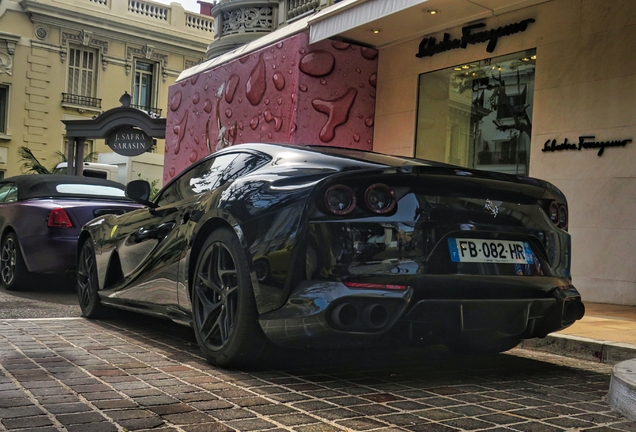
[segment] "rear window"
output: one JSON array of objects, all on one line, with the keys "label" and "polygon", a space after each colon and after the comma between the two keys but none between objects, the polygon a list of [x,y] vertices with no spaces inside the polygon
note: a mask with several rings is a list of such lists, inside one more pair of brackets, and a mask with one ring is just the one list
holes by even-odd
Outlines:
[{"label": "rear window", "polygon": [[100,185],[76,184],[59,184],[55,186],[58,193],[72,195],[85,195],[98,196],[122,198],[125,197],[125,192],[121,189],[115,187]]},{"label": "rear window", "polygon": [[338,155],[355,159],[361,160],[372,163],[376,163],[389,166],[434,166],[436,164],[429,161],[412,158],[401,157],[382,154],[351,149],[323,146],[308,146],[311,148],[316,149],[324,153]]}]

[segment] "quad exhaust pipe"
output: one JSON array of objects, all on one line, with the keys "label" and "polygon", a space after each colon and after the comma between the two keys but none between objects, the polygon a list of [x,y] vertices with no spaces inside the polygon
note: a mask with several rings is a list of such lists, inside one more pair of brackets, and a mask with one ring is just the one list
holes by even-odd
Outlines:
[{"label": "quad exhaust pipe", "polygon": [[336,327],[347,330],[368,331],[378,331],[385,327],[389,322],[389,311],[385,306],[376,303],[367,305],[363,307],[355,305],[347,301],[336,306],[332,311],[330,315],[331,320]]}]

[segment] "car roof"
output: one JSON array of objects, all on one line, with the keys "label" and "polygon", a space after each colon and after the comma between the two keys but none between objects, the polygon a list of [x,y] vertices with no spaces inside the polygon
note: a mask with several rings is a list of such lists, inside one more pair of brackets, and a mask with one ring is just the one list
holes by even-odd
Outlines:
[{"label": "car roof", "polygon": [[310,156],[313,162],[340,170],[350,167],[361,167],[368,168],[372,166],[398,167],[408,165],[431,166],[450,166],[446,164],[425,160],[407,157],[381,154],[375,152],[335,146],[275,144],[265,143],[245,143],[228,147],[209,156],[219,155],[228,152],[243,150],[253,150],[262,152],[271,156],[275,159],[282,153],[302,153],[305,157]]},{"label": "car roof", "polygon": [[[41,174],[14,176],[0,180],[0,187],[8,183],[16,184],[18,188],[18,201],[34,198],[57,197],[71,197],[76,195],[58,191],[57,186],[67,184],[88,185],[105,186],[125,190],[125,185],[113,181],[102,179],[70,175]],[[89,193],[85,194],[81,194],[82,197],[130,200],[124,197],[115,197]]]}]

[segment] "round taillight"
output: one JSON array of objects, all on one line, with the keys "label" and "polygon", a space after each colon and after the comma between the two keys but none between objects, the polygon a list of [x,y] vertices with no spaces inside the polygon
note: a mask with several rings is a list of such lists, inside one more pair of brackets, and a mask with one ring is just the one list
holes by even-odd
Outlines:
[{"label": "round taillight", "polygon": [[356,200],[355,195],[351,188],[344,185],[335,185],[326,190],[324,201],[327,210],[337,215],[345,215],[353,211],[356,205]]},{"label": "round taillight", "polygon": [[366,189],[365,196],[365,202],[367,207],[372,211],[379,214],[385,214],[391,211],[395,207],[396,201],[394,191],[389,187],[383,184],[373,184]]},{"label": "round taillight", "polygon": [[558,210],[558,206],[556,202],[555,203],[554,201],[550,203],[549,210],[549,216],[551,220],[554,224],[558,224],[559,218]]},{"label": "round taillight", "polygon": [[562,204],[558,206],[558,223],[557,225],[561,228],[565,230],[568,226],[568,211],[566,206]]}]

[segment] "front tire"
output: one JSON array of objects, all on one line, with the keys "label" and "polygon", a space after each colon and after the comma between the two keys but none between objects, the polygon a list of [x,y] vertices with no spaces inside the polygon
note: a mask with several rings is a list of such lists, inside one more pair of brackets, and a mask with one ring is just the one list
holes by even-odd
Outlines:
[{"label": "front tire", "polygon": [[102,304],[98,292],[98,279],[97,274],[95,252],[92,240],[88,237],[83,244],[79,254],[77,270],[77,289],[78,299],[82,315],[87,318],[97,318],[107,316],[106,309]]},{"label": "front tire", "polygon": [[24,262],[15,232],[9,232],[2,241],[0,260],[0,280],[3,286],[8,290],[20,290],[25,288],[29,273]]},{"label": "front tire", "polygon": [[246,256],[234,232],[226,227],[213,232],[205,242],[198,256],[195,269],[192,292],[193,324],[196,337],[201,350],[208,361],[214,365],[226,367],[249,366],[255,365],[266,350],[269,344],[258,322],[258,315]]}]

